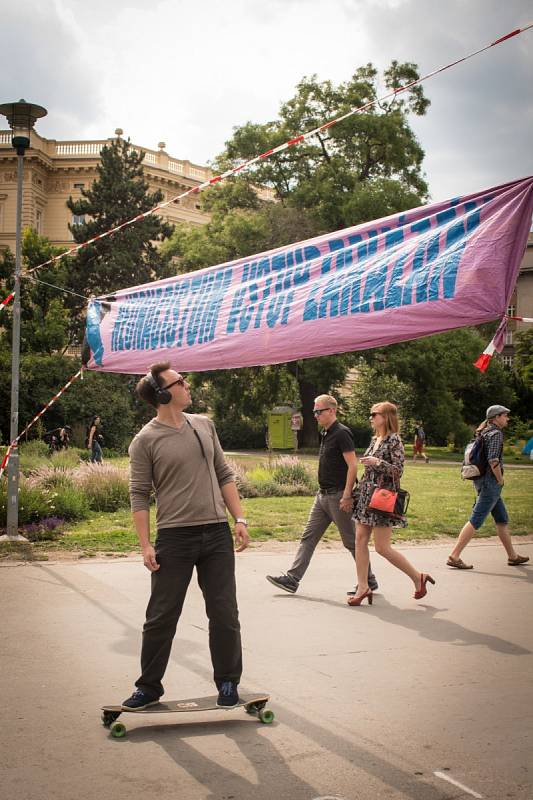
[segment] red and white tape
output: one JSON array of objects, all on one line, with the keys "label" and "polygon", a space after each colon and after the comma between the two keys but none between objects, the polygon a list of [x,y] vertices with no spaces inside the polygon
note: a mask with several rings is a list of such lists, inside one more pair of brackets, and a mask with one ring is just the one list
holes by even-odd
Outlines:
[{"label": "red and white tape", "polygon": [[58,255],[27,271],[26,275],[75,253],[83,248],[111,235],[136,222],[143,219],[191,194],[197,193],[210,186],[238,173],[271,156],[280,153],[289,148],[298,144],[348,118],[355,114],[365,111],[416,86],[424,81],[461,63],[533,27],[533,22],[523,27],[516,29],[485,46],[457,60],[435,70],[404,86],[397,88],[381,97],[371,101],[362,106],[354,108],[342,115],[333,119],[314,129],[298,136],[249,160],[190,189],[153,208],[130,219],[113,228],[71,248],[63,253]]},{"label": "red and white tape", "polygon": [[488,368],[495,352],[501,352],[504,345],[504,336],[507,326],[507,322],[511,320],[529,323],[533,323],[533,318],[518,316],[509,316],[505,315],[502,320],[494,336],[483,352],[474,363],[474,366],[484,373]]},{"label": "red and white tape", "polygon": [[77,378],[81,376],[83,372],[83,367],[75,374],[68,381],[31,421],[19,435],[8,445],[0,466],[0,480],[3,475],[9,460],[10,455],[13,449],[17,446],[19,441],[25,434],[53,404],[71,385]]},{"label": "red and white tape", "polygon": [[7,306],[10,301],[15,298],[15,292],[11,292],[0,304],[0,309],[2,309],[6,306]]}]

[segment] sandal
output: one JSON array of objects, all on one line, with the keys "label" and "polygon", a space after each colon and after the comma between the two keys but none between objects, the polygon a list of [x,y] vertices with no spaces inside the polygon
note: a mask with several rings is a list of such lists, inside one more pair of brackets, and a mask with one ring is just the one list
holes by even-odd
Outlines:
[{"label": "sandal", "polygon": [[451,567],[458,569],[473,569],[473,565],[468,565],[463,562],[462,559],[455,559],[450,556],[447,561],[447,565]]},{"label": "sandal", "polygon": [[508,560],[508,565],[511,566],[516,566],[524,564],[528,562],[529,561],[529,557],[517,555],[515,558],[509,559]]}]

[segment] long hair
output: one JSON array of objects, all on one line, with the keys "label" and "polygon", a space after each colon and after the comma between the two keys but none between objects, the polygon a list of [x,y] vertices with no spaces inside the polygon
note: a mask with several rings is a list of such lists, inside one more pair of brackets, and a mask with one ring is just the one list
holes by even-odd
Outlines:
[{"label": "long hair", "polygon": [[399,422],[397,414],[397,406],[388,401],[384,401],[376,403],[372,406],[371,411],[375,411],[381,414],[385,421],[385,435],[392,433],[399,433]]},{"label": "long hair", "polygon": [[475,434],[476,432],[476,435],[481,433],[489,424],[491,420],[484,420],[476,429]]}]

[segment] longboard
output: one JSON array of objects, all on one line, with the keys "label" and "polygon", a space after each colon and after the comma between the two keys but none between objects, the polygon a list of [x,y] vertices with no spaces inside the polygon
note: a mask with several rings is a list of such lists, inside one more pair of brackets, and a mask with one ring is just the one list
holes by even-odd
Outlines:
[{"label": "longboard", "polygon": [[217,706],[218,695],[178,700],[171,700],[152,705],[140,710],[126,709],[119,705],[103,705],[101,719],[104,727],[109,728],[112,736],[119,739],[126,735],[126,726],[121,722],[115,722],[122,713],[145,714],[156,714],[182,712],[229,711],[242,706],[247,713],[256,716],[261,723],[270,724],[274,719],[274,713],[270,710],[265,708],[270,696],[265,694],[240,694],[240,700],[237,706],[229,708]]}]

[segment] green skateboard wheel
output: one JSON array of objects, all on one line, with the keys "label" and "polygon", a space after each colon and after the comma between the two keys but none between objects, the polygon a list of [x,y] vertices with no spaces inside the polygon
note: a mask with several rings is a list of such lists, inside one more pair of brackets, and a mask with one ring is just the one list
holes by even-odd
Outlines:
[{"label": "green skateboard wheel", "polygon": [[126,726],[122,723],[116,723],[111,726],[110,733],[115,738],[123,738],[126,734]]},{"label": "green skateboard wheel", "polygon": [[275,715],[271,710],[261,710],[258,714],[260,721],[265,724],[269,724],[273,722]]}]

